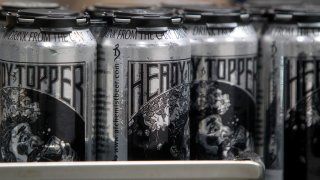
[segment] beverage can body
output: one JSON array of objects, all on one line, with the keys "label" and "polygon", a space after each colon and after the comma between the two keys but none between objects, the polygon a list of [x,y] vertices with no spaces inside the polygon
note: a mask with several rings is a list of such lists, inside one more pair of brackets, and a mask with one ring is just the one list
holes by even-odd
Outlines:
[{"label": "beverage can body", "polygon": [[107,86],[107,121],[114,133],[114,145],[112,153],[115,160],[182,160],[189,159],[189,106],[190,90],[189,85],[191,77],[190,70],[190,44],[185,32],[182,28],[170,27],[167,30],[158,32],[152,31],[140,31],[135,28],[114,27],[109,27],[102,42],[102,46],[104,53],[107,66],[106,78]]},{"label": "beverage can body", "polygon": [[43,31],[39,28],[23,27],[18,26],[5,32],[0,42],[1,49],[0,62],[1,66],[0,70],[1,108],[0,112],[1,118],[0,122],[1,130],[1,161],[12,162],[47,161],[71,161],[94,160],[95,156],[94,88],[96,84],[94,73],[96,66],[96,41],[88,28],[75,28],[69,32]]},{"label": "beverage can body", "polygon": [[[263,109],[264,111],[262,116],[266,123],[265,159],[266,167],[283,171],[283,147],[284,149],[283,140],[283,135],[284,126],[283,119],[284,113],[280,110],[283,103],[283,98],[280,91],[280,85],[281,81],[280,76],[280,61],[282,57],[286,56],[290,56],[290,52],[285,48],[294,43],[294,39],[289,32],[294,31],[298,28],[294,25],[283,25],[274,23],[270,25],[266,32],[262,38],[261,42],[262,56],[261,60],[262,64],[261,73],[262,75],[260,81],[264,82],[261,89],[264,90],[263,95]],[[278,30],[280,32],[275,32]]]},{"label": "beverage can body", "polygon": [[319,98],[319,51],[318,49],[319,45],[320,27],[305,27],[297,24],[275,24],[270,27],[263,39],[263,46],[264,50],[263,57],[265,64],[271,65],[266,71],[268,83],[266,88],[268,88],[267,94],[266,107],[267,132],[266,133],[266,156],[265,161],[267,169],[274,170],[284,170],[284,179],[294,178],[307,179],[319,178],[316,168],[319,168],[319,144],[317,140],[320,137],[319,132],[319,120],[318,116]]},{"label": "beverage can body", "polygon": [[191,88],[190,128],[191,132],[191,159],[213,159],[217,160],[226,159],[234,159],[235,157],[244,156],[249,151],[253,152],[253,144],[252,137],[254,133],[255,115],[256,68],[258,41],[256,33],[252,26],[248,24],[239,25],[233,28],[215,28],[209,27],[205,24],[187,24],[186,22],[185,26],[192,45],[192,74],[193,76]]}]

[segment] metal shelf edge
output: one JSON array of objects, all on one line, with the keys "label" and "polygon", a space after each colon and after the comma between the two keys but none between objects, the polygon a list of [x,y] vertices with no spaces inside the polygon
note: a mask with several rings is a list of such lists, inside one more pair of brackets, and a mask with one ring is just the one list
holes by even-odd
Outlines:
[{"label": "metal shelf edge", "polygon": [[251,161],[141,161],[111,162],[104,161],[106,162],[61,162],[39,163],[0,163],[0,180],[8,180],[6,179],[14,180],[32,180],[82,180],[112,180],[120,179],[122,180],[129,179],[133,180],[138,179],[143,180],[162,179],[166,180],[173,179],[210,179],[214,180],[221,179],[244,180],[258,180],[263,179],[264,173],[264,168],[262,164]]}]

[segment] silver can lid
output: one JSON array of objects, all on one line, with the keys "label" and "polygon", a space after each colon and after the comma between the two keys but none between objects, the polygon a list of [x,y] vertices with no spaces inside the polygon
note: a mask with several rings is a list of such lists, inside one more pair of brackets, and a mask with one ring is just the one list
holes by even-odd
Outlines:
[{"label": "silver can lid", "polygon": [[174,15],[173,12],[168,9],[158,9],[154,10],[146,9],[130,9],[132,10],[128,10],[118,11],[114,12],[114,17],[113,21],[115,25],[125,26],[131,28],[135,28],[139,27],[144,28],[155,28],[155,31],[160,28],[177,27],[181,26],[182,22],[182,17]]},{"label": "silver can lid", "polygon": [[69,10],[49,9],[26,9],[18,11],[17,16],[12,16],[9,14],[7,19],[9,27],[17,26],[21,26],[29,28],[37,28],[50,30],[52,32],[57,31],[61,32],[68,31],[72,31],[72,28],[77,28],[86,27],[89,23],[89,16],[86,14],[81,14],[77,12]]},{"label": "silver can lid", "polygon": [[184,21],[187,23],[191,22],[194,23],[201,23],[199,24],[208,23],[245,23],[249,22],[249,18],[250,18],[249,14],[241,8],[235,7],[210,7],[205,9],[203,8],[186,8],[184,11],[183,18],[184,16]]}]

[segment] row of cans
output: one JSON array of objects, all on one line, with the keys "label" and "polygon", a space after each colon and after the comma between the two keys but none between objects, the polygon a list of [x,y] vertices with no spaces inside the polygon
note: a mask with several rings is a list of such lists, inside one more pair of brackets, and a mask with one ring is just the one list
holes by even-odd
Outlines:
[{"label": "row of cans", "polygon": [[319,68],[320,8],[316,5],[305,5],[300,4],[290,5],[274,5],[260,2],[251,7],[254,14],[256,27],[260,41],[259,42],[260,55],[257,68],[258,69],[257,108],[258,113],[257,120],[258,125],[257,128],[261,132],[257,140],[260,153],[263,157],[267,170],[267,179],[286,179],[296,179],[315,180],[320,178],[320,158],[319,149],[320,145],[319,140],[320,136],[319,101]]},{"label": "row of cans", "polygon": [[183,10],[161,8],[153,9],[142,7],[114,7],[97,5],[87,9],[85,14],[59,9],[24,9],[14,13],[6,12],[6,27],[1,29],[0,50],[0,156],[0,160],[6,162],[98,160],[187,160],[191,159],[210,160],[229,160],[258,158],[254,153],[256,97],[258,37],[251,23],[249,14],[238,8],[198,7],[184,7]]},{"label": "row of cans", "polygon": [[[255,159],[254,150],[263,157],[266,167],[279,179],[316,179],[320,178],[319,131],[319,68],[320,14],[317,6],[303,5],[270,7],[266,6],[250,7],[253,17],[240,8],[199,7],[193,6],[158,8],[96,5],[88,8],[85,14],[64,10],[59,5],[51,4],[49,10],[24,8],[22,3],[17,7],[5,4],[1,13],[6,15],[6,27],[1,29],[0,56],[0,162],[104,160],[182,160],[193,159],[212,160]],[[254,20],[255,30],[249,21]],[[38,4],[38,8],[46,8]]]}]

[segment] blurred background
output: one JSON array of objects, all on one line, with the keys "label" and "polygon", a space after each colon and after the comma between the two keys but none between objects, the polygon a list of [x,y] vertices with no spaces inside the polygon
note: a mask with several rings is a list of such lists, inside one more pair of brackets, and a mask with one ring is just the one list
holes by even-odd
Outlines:
[{"label": "blurred background", "polygon": [[320,3],[320,0],[0,0],[0,2],[11,1],[9,2],[17,1],[21,1],[26,2],[30,1],[49,2],[57,2],[70,8],[76,10],[81,10],[88,6],[89,5],[96,3],[102,3],[123,4],[139,4],[152,5],[156,5],[165,2],[165,3],[184,4],[192,4],[206,2],[204,3],[210,2],[211,4],[211,2],[218,5],[231,5],[237,3],[249,2],[256,1],[266,1],[270,2],[272,1],[279,2],[283,1],[284,2],[290,2],[305,3],[309,2],[314,3]]}]

